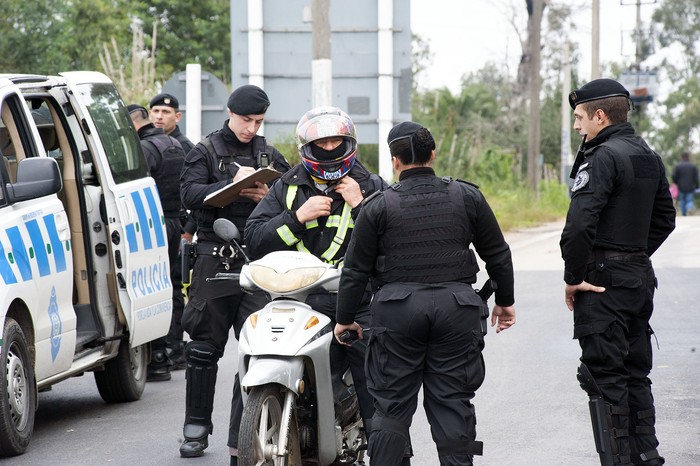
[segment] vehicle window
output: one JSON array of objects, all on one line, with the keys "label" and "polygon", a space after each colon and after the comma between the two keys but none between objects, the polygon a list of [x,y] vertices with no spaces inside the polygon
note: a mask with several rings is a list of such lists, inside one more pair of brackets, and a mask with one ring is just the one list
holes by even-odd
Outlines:
[{"label": "vehicle window", "polygon": [[60,161],[64,157],[60,148],[59,141],[57,133],[50,110],[47,103],[44,99],[39,99],[35,98],[27,100],[27,103],[31,109],[31,114],[37,127],[43,145],[47,155]]},{"label": "vehicle window", "polygon": [[79,86],[82,101],[86,106],[96,126],[108,160],[113,179],[117,184],[146,177],[148,176],[148,168],[140,147],[140,143],[123,102],[113,86],[108,84],[84,84]]},{"label": "vehicle window", "polygon": [[4,165],[7,179],[10,184],[16,182],[16,177],[17,163],[24,158],[37,156],[38,152],[36,145],[29,129],[29,124],[23,110],[20,98],[17,95],[11,94],[4,98],[0,105],[0,156]]}]

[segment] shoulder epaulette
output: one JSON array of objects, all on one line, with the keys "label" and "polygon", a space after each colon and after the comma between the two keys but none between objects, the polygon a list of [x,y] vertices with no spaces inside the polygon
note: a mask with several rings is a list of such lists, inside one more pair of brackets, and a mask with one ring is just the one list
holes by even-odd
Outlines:
[{"label": "shoulder epaulette", "polygon": [[472,182],[461,179],[456,179],[456,181],[472,186],[477,189],[479,189],[479,185],[476,184]]},{"label": "shoulder epaulette", "polygon": [[366,204],[379,197],[383,192],[384,191],[376,191],[369,196],[363,199],[362,203],[365,204]]}]

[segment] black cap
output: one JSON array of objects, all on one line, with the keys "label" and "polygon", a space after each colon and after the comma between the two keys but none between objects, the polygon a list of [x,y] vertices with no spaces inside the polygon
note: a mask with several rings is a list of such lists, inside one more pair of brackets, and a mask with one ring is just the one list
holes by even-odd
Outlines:
[{"label": "black cap", "polygon": [[265,114],[270,104],[267,94],[260,88],[254,85],[243,85],[232,92],[228,100],[227,106],[230,111],[238,115],[258,115]]},{"label": "black cap", "polygon": [[390,145],[397,140],[403,138],[412,136],[415,132],[424,127],[417,123],[410,121],[405,121],[394,126],[390,131],[388,135],[387,140],[388,145]]},{"label": "black cap", "polygon": [[569,94],[569,103],[573,110],[577,105],[586,102],[619,96],[630,97],[629,91],[620,83],[612,79],[605,78],[601,78],[588,82],[579,89],[575,90]]},{"label": "black cap", "polygon": [[138,110],[142,110],[147,116],[148,112],[143,106],[142,106],[138,104],[129,104],[127,107],[128,113],[131,113]]},{"label": "black cap", "polygon": [[157,95],[150,101],[149,108],[153,108],[155,106],[167,106],[171,107],[176,110],[179,110],[179,102],[177,98],[171,94],[167,93],[161,93]]}]

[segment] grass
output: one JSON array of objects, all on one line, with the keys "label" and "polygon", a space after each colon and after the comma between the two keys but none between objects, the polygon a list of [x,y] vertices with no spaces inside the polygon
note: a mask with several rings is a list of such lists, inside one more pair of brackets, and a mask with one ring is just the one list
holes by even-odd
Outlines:
[{"label": "grass", "polygon": [[538,193],[533,193],[530,189],[523,185],[503,187],[499,184],[489,184],[480,187],[495,214],[503,231],[533,226],[558,220],[565,217],[568,208],[569,200],[566,187],[556,182],[542,182],[539,187]]}]

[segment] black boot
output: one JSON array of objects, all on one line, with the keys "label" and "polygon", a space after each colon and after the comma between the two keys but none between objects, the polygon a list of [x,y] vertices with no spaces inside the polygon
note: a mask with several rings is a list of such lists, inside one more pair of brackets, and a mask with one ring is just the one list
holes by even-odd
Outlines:
[{"label": "black boot", "polygon": [[180,456],[184,458],[197,457],[204,455],[204,451],[208,446],[208,436],[212,430],[212,425],[206,426],[191,424],[186,424],[183,429],[185,439],[179,448]]},{"label": "black boot", "polygon": [[170,368],[171,371],[180,370],[184,370],[187,364],[184,352],[184,348],[185,344],[184,341],[177,341],[172,344],[172,346],[167,346],[166,353],[172,364]]},{"label": "black boot", "polygon": [[208,436],[213,430],[211,419],[218,367],[217,365],[218,355],[215,349],[206,343],[190,342],[186,348],[187,365],[186,370],[186,402],[185,423],[183,429],[183,435],[185,439],[179,449],[181,457],[201,457],[208,446]]},{"label": "black boot", "polygon": [[163,351],[158,351],[153,353],[150,364],[148,365],[147,372],[147,382],[160,381],[166,381],[171,380],[170,366],[170,362],[165,352]]}]

